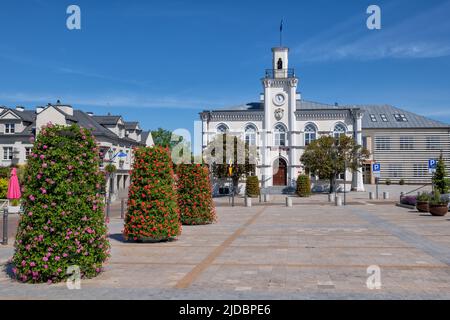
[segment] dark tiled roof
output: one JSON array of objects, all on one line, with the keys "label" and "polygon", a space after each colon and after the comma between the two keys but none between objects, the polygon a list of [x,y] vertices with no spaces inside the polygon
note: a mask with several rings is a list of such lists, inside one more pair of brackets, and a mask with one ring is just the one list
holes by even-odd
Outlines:
[{"label": "dark tiled roof", "polygon": [[130,129],[128,130],[136,129],[136,127],[140,124],[136,121],[126,121],[124,122],[125,128],[126,129]]},{"label": "dark tiled roof", "polygon": [[104,115],[100,116],[94,115],[90,117],[94,118],[98,123],[99,123],[102,125],[115,125],[121,118],[121,116],[117,115]]}]

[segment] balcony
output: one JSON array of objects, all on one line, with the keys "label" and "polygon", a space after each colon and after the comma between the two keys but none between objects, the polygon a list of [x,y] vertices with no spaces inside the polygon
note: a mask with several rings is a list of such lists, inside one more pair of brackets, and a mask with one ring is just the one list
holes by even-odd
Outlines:
[{"label": "balcony", "polygon": [[289,69],[266,69],[265,74],[265,78],[273,79],[286,78],[295,78],[295,69],[291,68]]}]

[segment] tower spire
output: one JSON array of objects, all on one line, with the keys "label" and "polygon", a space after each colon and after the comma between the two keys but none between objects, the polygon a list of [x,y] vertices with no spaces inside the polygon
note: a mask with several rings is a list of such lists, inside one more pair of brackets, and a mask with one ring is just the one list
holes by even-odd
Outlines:
[{"label": "tower spire", "polygon": [[280,47],[282,47],[282,38],[283,24],[283,18],[280,23]]}]

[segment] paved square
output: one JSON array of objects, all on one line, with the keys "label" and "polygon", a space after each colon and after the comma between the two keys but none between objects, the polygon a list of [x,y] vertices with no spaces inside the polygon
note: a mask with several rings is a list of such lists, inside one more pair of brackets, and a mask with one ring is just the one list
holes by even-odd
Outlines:
[{"label": "paved square", "polygon": [[[64,284],[52,285],[34,285],[20,284],[8,278],[4,271],[0,277],[0,299],[22,298],[91,299],[97,298],[118,299],[306,299],[314,298],[338,299],[379,299],[383,298],[450,299],[450,217],[434,217],[394,206],[393,201],[388,203],[381,201],[367,202],[356,193],[348,197],[353,204],[345,207],[334,207],[327,203],[325,195],[317,195],[307,199],[294,198],[294,205],[291,209],[284,206],[284,197],[275,196],[269,204],[259,203],[255,198],[253,208],[243,207],[243,199],[236,198],[236,208],[229,207],[227,198],[217,199],[218,223],[205,226],[184,226],[182,234],[178,240],[164,243],[144,244],[124,243],[121,237],[122,219],[112,218],[110,223],[112,256],[106,267],[106,272],[94,279],[82,280],[82,290],[68,290]],[[365,284],[368,278],[367,267],[377,265],[381,270],[381,290],[369,290]],[[0,247],[0,262],[4,263],[12,253],[12,246]]]}]

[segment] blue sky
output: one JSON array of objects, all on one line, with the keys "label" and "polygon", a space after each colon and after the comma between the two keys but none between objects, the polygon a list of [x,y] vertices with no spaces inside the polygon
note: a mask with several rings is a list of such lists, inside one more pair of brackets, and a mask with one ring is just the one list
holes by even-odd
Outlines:
[{"label": "blue sky", "polygon": [[[257,101],[262,88],[260,79],[271,64],[271,47],[278,45],[280,19],[284,19],[284,44],[291,48],[290,62],[300,79],[299,89],[304,99],[326,103],[357,104],[391,104],[450,123],[450,1],[362,0],[332,1],[231,1],[171,1],[25,0],[1,0],[0,7],[0,105],[33,107],[60,100],[82,110],[103,113],[122,114],[127,120],[139,120],[145,129],[165,128],[169,129],[184,128],[191,130],[200,110]],[[372,3],[382,8],[382,30],[371,31],[366,28],[366,9]],[[81,7],[82,30],[69,31],[66,27],[66,7],[74,3]]]}]

